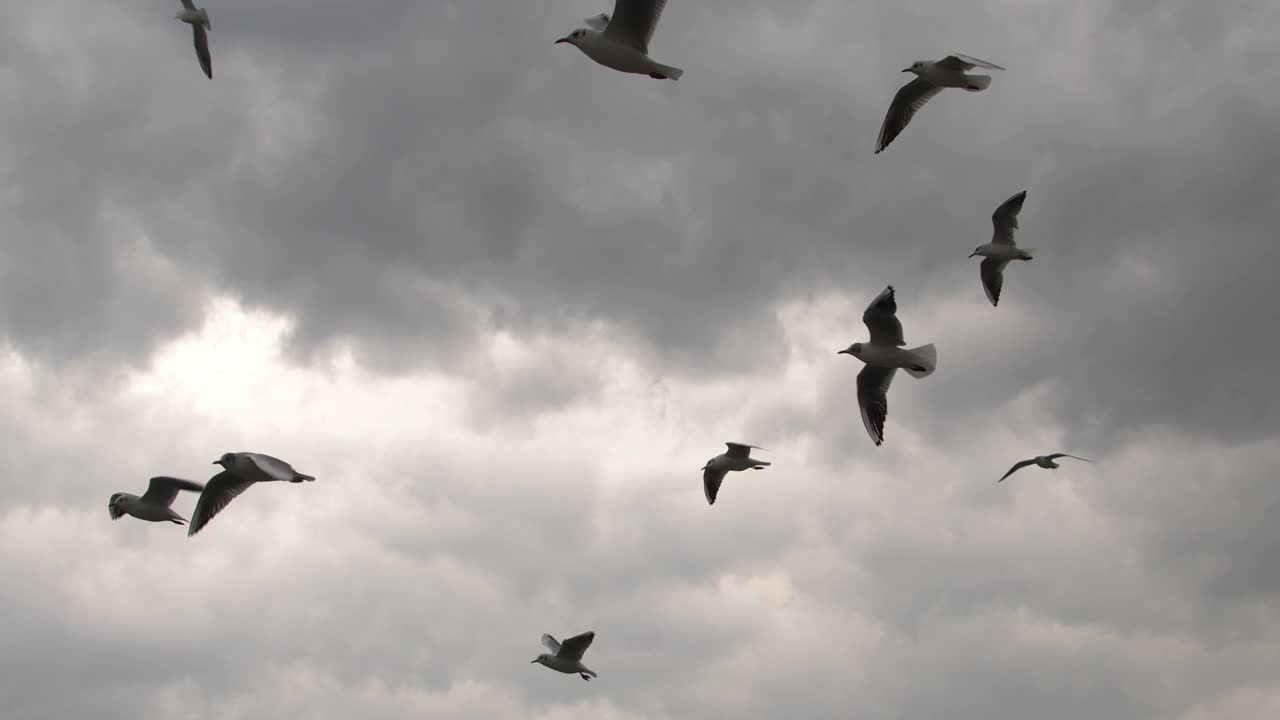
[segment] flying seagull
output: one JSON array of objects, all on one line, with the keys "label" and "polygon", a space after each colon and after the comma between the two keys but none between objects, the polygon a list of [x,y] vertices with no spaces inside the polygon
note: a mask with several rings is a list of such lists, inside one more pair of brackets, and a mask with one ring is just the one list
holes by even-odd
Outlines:
[{"label": "flying seagull", "polygon": [[924,378],[936,371],[937,362],[935,345],[930,344],[912,349],[905,349],[902,326],[896,315],[897,308],[893,286],[889,285],[876,297],[863,314],[863,320],[869,330],[870,341],[866,343],[854,343],[837,354],[849,354],[863,361],[867,365],[857,376],[857,396],[863,422],[875,445],[879,446],[883,441],[883,429],[887,411],[887,392],[898,367],[915,377]]},{"label": "flying seagull", "polygon": [[705,496],[709,504],[714,504],[720,486],[728,471],[740,471],[748,469],[761,469],[772,464],[770,462],[758,460],[749,457],[751,448],[765,450],[757,446],[727,442],[728,451],[713,458],[706,463],[702,469]]},{"label": "flying seagull", "polygon": [[595,62],[621,72],[647,75],[653,78],[679,80],[684,70],[658,63],[648,56],[648,45],[667,0],[615,0],[613,16],[603,13],[584,20],[585,27],[577,29],[555,42],[574,45]]},{"label": "flying seagull", "polygon": [[1000,478],[997,482],[1001,482],[1012,474],[1024,467],[1035,465],[1047,469],[1056,469],[1060,465],[1054,460],[1063,457],[1069,457],[1087,462],[1092,462],[1094,461],[1080,457],[1064,453],[1056,453],[1044,456],[1038,456],[1034,458],[1015,463],[1005,475]]},{"label": "flying seagull", "polygon": [[918,61],[902,71],[914,73],[917,77],[905,85],[896,93],[881,128],[875,152],[880,153],[899,135],[919,109],[945,88],[962,88],[971,92],[983,91],[991,84],[991,77],[986,75],[969,75],[965,72],[979,66],[1000,71],[1005,69],[989,62],[957,53],[948,56],[940,61]]},{"label": "flying seagull", "polygon": [[562,644],[549,634],[542,634],[541,642],[552,652],[541,654],[530,663],[539,663],[559,672],[569,674],[578,673],[585,680],[589,681],[591,677],[598,677],[597,673],[587,668],[581,661],[582,656],[594,640],[595,631],[589,631],[567,639]]},{"label": "flying seagull", "polygon": [[208,481],[198,501],[189,526],[188,536],[193,536],[236,497],[254,484],[260,482],[283,481],[294,483],[314,481],[315,477],[299,473],[288,463],[264,454],[248,452],[226,453],[212,464],[221,465],[224,469]]},{"label": "flying seagull", "polygon": [[208,41],[207,32],[212,29],[206,8],[196,8],[192,0],[181,0],[183,9],[177,12],[174,18],[190,24],[193,28],[193,38],[195,50],[201,68],[208,78],[212,79],[212,64]]},{"label": "flying seagull", "polygon": [[1003,282],[1003,272],[1006,265],[1013,260],[1031,261],[1034,248],[1018,248],[1014,239],[1015,232],[1018,227],[1018,217],[1026,197],[1026,191],[1021,191],[1008,199],[997,208],[992,217],[994,230],[992,242],[977,247],[969,257],[980,256],[984,257],[980,265],[980,277],[986,295],[993,306],[998,306]]},{"label": "flying seagull", "polygon": [[180,490],[200,493],[205,487],[198,483],[178,478],[165,476],[157,476],[150,479],[147,491],[140,497],[129,493],[117,492],[110,497],[108,508],[112,520],[118,520],[121,516],[128,515],[149,522],[170,522],[181,525],[188,522],[170,508]]}]

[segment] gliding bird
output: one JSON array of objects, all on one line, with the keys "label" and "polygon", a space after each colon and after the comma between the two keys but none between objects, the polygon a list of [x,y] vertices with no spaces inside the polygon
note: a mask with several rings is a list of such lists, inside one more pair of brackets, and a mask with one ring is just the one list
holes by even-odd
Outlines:
[{"label": "gliding bird", "polygon": [[198,483],[178,478],[165,476],[151,477],[146,493],[139,497],[129,493],[117,492],[110,497],[108,509],[113,521],[124,515],[130,515],[141,520],[152,522],[170,522],[181,525],[188,521],[170,508],[180,491],[201,492],[205,487]]},{"label": "gliding bird", "polygon": [[969,75],[965,72],[979,66],[1000,71],[1005,69],[986,61],[956,53],[936,62],[918,61],[902,71],[914,73],[917,77],[902,87],[895,95],[882,125],[877,142],[875,153],[880,153],[899,135],[920,108],[945,88],[961,88],[971,92],[977,92],[985,89],[991,84],[991,77],[986,75]]},{"label": "gliding bird", "polygon": [[850,354],[867,364],[857,377],[857,398],[864,425],[875,445],[882,445],[884,424],[887,414],[887,392],[897,369],[902,368],[915,378],[927,377],[937,369],[936,347],[932,344],[904,350],[905,342],[901,324],[896,315],[895,289],[890,285],[877,296],[864,312],[863,320],[869,331],[870,339],[868,343],[854,343],[837,354]]},{"label": "gliding bird", "polygon": [[667,0],[616,0],[613,16],[603,13],[584,20],[587,27],[577,29],[555,42],[574,45],[595,62],[621,72],[647,75],[652,78],[679,80],[684,70],[658,63],[648,56],[648,45]]},{"label": "gliding bird", "polygon": [[1025,460],[1015,463],[1005,475],[1000,478],[997,482],[1001,482],[1015,472],[1030,465],[1036,465],[1042,468],[1049,469],[1055,469],[1061,466],[1054,460],[1063,457],[1069,457],[1087,462],[1094,462],[1094,461],[1080,457],[1064,453],[1056,453],[1044,456],[1037,456],[1031,459]]},{"label": "gliding bird", "polygon": [[1014,239],[1015,231],[1018,227],[1018,217],[1026,196],[1026,191],[1021,191],[1002,203],[993,214],[992,219],[994,229],[992,242],[977,247],[969,257],[980,256],[984,258],[980,265],[980,278],[986,295],[993,306],[997,306],[1002,289],[1004,268],[1012,260],[1030,261],[1035,248],[1021,248],[1017,246]]},{"label": "gliding bird", "polygon": [[709,504],[714,504],[720,486],[728,471],[740,471],[748,469],[762,469],[770,465],[770,462],[758,460],[749,457],[751,448],[765,450],[757,446],[727,442],[728,451],[713,458],[706,463],[702,469],[703,473],[704,493]]},{"label": "gliding bird", "polygon": [[598,677],[597,673],[589,669],[581,663],[581,659],[588,647],[592,644],[595,635],[594,631],[589,631],[567,639],[562,644],[549,634],[542,634],[541,642],[552,652],[541,654],[531,662],[541,664],[559,672],[569,674],[577,673],[585,680],[589,681],[591,677]]}]

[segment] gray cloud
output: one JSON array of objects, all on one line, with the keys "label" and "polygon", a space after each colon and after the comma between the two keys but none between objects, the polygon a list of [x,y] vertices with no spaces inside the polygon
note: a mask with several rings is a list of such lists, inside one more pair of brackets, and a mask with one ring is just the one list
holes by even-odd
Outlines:
[{"label": "gray cloud", "polygon": [[[0,171],[0,328],[12,353],[0,373],[5,413],[0,516],[0,693],[14,717],[617,717],[867,717],[1219,719],[1265,715],[1278,701],[1273,484],[1279,399],[1272,379],[1277,146],[1276,14],[1267,3],[938,4],[670,4],[652,51],[689,72],[678,84],[615,75],[551,41],[598,8],[589,4],[244,2],[211,6],[215,82],[199,77],[187,30],[160,8],[56,2],[14,4],[0,24]],[[198,390],[122,391],[171,341],[199,329],[219,296],[287,320],[287,364],[257,380],[265,414],[197,402]],[[161,472],[201,478],[214,454],[243,446],[303,459],[323,480],[307,487],[256,487],[200,536],[106,517],[105,498]],[[861,308],[892,282],[910,343],[937,342],[940,372],[894,382],[885,447],[872,448],[855,410],[856,363],[833,352],[864,335]],[[1006,64],[987,93],[939,96],[882,156],[870,150],[905,63],[954,50]],[[989,213],[1015,190],[1029,190],[1019,241],[1041,249],[1035,262],[1009,269],[1002,308],[986,304],[969,250],[990,236]],[[703,504],[695,468],[730,438],[770,446],[773,468],[730,478],[714,511]],[[543,630],[565,636],[591,627],[601,634],[588,659],[602,676],[590,685],[528,666]],[[993,483],[1014,458],[1061,447],[1100,461]],[[384,399],[367,406],[334,394],[344,380]],[[312,370],[332,375],[290,395],[271,392]],[[436,395],[405,389],[424,373],[456,388]],[[332,370],[348,352],[367,375]],[[239,369],[208,365],[209,388]]]}]

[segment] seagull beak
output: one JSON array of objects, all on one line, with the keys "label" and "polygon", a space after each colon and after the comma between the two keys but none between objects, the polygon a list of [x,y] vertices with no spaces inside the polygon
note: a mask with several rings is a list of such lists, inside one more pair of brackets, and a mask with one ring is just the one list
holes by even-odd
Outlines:
[{"label": "seagull beak", "polygon": [[568,37],[565,37],[555,40],[555,44],[564,43],[569,43],[570,39]]},{"label": "seagull beak", "polygon": [[972,253],[967,257],[971,258],[977,255],[977,253],[976,251]]},{"label": "seagull beak", "polygon": [[837,354],[852,354],[846,349],[837,352]]},{"label": "seagull beak", "polygon": [[901,71],[903,72],[912,72],[911,68],[906,68]]}]

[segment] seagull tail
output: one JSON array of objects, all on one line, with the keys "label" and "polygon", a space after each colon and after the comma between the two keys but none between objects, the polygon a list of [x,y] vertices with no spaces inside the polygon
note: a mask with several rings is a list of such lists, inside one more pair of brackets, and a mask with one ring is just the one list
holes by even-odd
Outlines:
[{"label": "seagull tail", "polygon": [[685,73],[682,69],[671,66],[668,66],[655,63],[655,72],[651,76],[660,79],[666,79],[677,80]]},{"label": "seagull tail", "polygon": [[964,87],[965,91],[976,92],[987,89],[990,85],[992,80],[991,76],[983,75],[966,75],[967,84]]},{"label": "seagull tail", "polygon": [[937,357],[935,345],[930,344],[906,351],[913,356],[913,361],[917,364],[913,367],[904,368],[908,374],[916,378],[923,378],[929,376],[937,369]]}]

